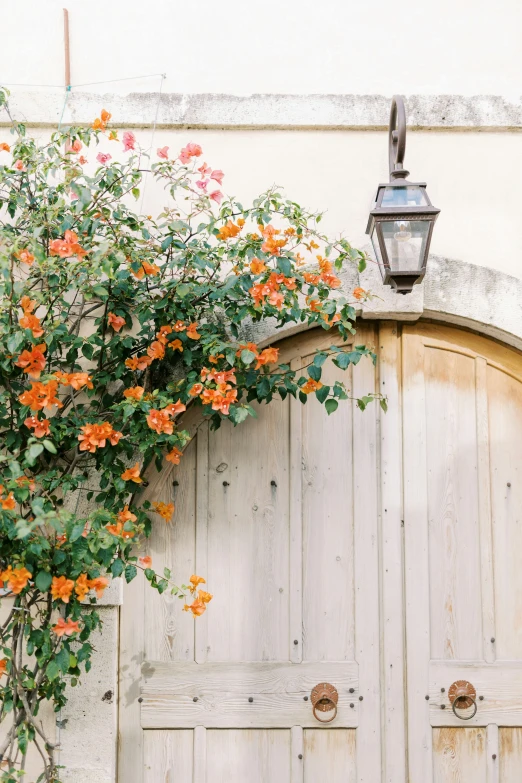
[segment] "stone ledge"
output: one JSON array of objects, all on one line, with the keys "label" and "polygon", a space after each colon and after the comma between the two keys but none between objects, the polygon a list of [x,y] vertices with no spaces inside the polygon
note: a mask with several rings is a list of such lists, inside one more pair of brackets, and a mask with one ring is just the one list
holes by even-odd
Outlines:
[{"label": "stone ledge", "polygon": [[[243,96],[220,94],[186,94],[169,93],[161,95],[157,126],[165,128],[279,129],[384,130],[388,128],[391,96],[378,95],[328,94],[308,95],[262,94]],[[522,98],[515,102],[499,95],[405,95],[409,130],[522,130]],[[158,93],[100,94],[72,90],[68,98],[62,124],[90,124],[102,105],[110,106],[115,127],[150,127],[155,116],[158,103]],[[64,92],[59,90],[51,92],[14,91],[10,99],[12,115],[30,125],[57,127],[64,105]],[[7,115],[0,112],[0,126],[10,124]]]}]

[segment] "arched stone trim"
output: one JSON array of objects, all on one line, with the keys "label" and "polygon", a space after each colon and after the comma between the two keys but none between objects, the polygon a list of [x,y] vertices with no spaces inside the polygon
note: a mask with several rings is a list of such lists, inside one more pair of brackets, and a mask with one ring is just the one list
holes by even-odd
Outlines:
[{"label": "arched stone trim", "polygon": [[[341,275],[343,284],[340,293],[348,297],[356,286],[360,286],[372,292],[375,297],[358,308],[358,317],[365,319],[382,319],[404,321],[415,321],[423,318],[467,328],[516,348],[522,351],[522,280],[496,270],[453,259],[430,255],[427,272],[423,283],[415,287],[411,295],[398,295],[388,287],[383,286],[376,264],[369,264],[366,270],[360,275],[355,268],[346,268]],[[245,326],[245,331],[249,338],[262,345],[291,335],[303,330],[303,326],[293,324],[278,330],[268,323]]]}]

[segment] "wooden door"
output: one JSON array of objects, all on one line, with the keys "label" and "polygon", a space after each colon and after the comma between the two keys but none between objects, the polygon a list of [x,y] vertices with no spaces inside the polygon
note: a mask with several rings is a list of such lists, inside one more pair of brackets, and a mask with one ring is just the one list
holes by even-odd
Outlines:
[{"label": "wooden door", "polygon": [[[166,463],[161,473],[150,472],[147,499],[176,503],[175,521],[167,526],[156,523],[148,552],[158,573],[166,566],[183,582],[193,573],[203,575],[214,597],[205,615],[195,620],[182,611],[178,599],[154,592],[138,578],[126,588],[121,625],[120,745],[119,783],[317,783],[376,783],[381,776],[377,474],[376,418],[345,402],[331,418],[314,398],[304,405],[289,399],[258,407],[259,416],[234,429],[226,424],[213,434],[204,423],[192,422],[195,434],[178,468]],[[326,347],[336,340],[320,329],[284,342],[281,358],[296,367],[306,363],[317,347]],[[375,371],[370,360],[363,360],[350,375],[325,364],[322,382],[343,378],[356,397],[375,390]],[[312,716],[310,690],[322,681],[333,684],[339,692],[338,715],[331,724],[322,725]],[[364,327],[357,332],[357,342],[375,343],[373,328]]]},{"label": "wooden door", "polygon": [[[403,390],[404,516],[409,775],[410,783],[519,783],[522,779],[522,359],[518,353],[488,340],[453,329],[422,324],[403,328]],[[475,708],[451,710],[449,687],[457,680],[469,681],[476,690],[476,715],[467,721]]]}]

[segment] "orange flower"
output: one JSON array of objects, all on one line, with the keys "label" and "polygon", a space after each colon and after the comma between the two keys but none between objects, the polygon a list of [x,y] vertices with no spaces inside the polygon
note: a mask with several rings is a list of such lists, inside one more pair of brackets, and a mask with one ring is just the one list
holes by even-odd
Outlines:
[{"label": "orange flower", "polygon": [[152,359],[148,356],[142,356],[125,360],[125,366],[134,371],[138,370],[141,371],[145,370],[152,363]]},{"label": "orange flower", "polygon": [[206,610],[206,605],[201,600],[197,599],[190,605],[185,604],[182,611],[191,611],[194,616],[201,616]]},{"label": "orange flower", "polygon": [[144,481],[140,477],[140,467],[138,461],[133,467],[126,470],[121,474],[121,478],[125,481],[131,481],[135,483],[141,483]]},{"label": "orange flower", "polygon": [[100,424],[88,424],[80,428],[83,433],[77,437],[80,442],[79,451],[88,451],[93,454],[97,449],[105,447],[107,439],[115,447],[122,436],[121,432],[114,431],[110,422],[104,422]]},{"label": "orange flower", "polygon": [[144,391],[144,387],[138,386],[134,386],[136,387],[131,387],[127,389],[123,392],[124,397],[128,399],[134,399],[139,401],[143,397]]},{"label": "orange flower", "polygon": [[173,350],[178,350],[183,353],[183,345],[180,339],[176,339],[169,343],[169,347]]},{"label": "orange flower", "polygon": [[76,580],[74,589],[79,601],[83,601],[88,593],[90,588],[88,579],[86,574],[81,574]]},{"label": "orange flower", "polygon": [[13,594],[20,594],[27,584],[32,575],[25,567],[20,567],[13,569],[12,566],[9,566],[4,572],[0,573],[0,582],[7,582],[8,588]]},{"label": "orange flower", "polygon": [[60,600],[68,604],[74,587],[74,581],[71,579],[67,579],[64,575],[59,577],[53,577],[51,587],[51,592],[53,600]]},{"label": "orange flower", "polygon": [[170,522],[172,518],[175,508],[173,503],[166,504],[162,502],[154,502],[152,505],[155,512],[159,515],[164,518],[166,523]]},{"label": "orange flower", "polygon": [[156,334],[156,338],[163,344],[167,344],[167,336],[172,333],[172,327],[169,325],[163,325],[160,329],[158,333]]},{"label": "orange flower", "polygon": [[29,296],[25,295],[21,299],[19,303],[25,314],[30,313],[36,308],[37,304],[36,300],[31,300]]},{"label": "orange flower", "polygon": [[241,218],[240,217],[237,221],[237,225],[241,228],[245,225],[245,220]]},{"label": "orange flower", "polygon": [[146,275],[155,276],[159,274],[161,270],[157,265],[150,263],[146,261],[142,261],[140,269],[136,273],[131,267],[131,272],[137,279],[141,280]]},{"label": "orange flower", "polygon": [[230,220],[218,231],[217,238],[221,240],[225,240],[236,236],[241,232],[241,227],[235,224]]},{"label": "orange flower", "polygon": [[255,369],[258,369],[262,366],[267,364],[274,363],[277,361],[279,353],[279,348],[270,347],[265,349],[258,355],[257,359],[257,363]]},{"label": "orange flower", "polygon": [[321,310],[321,304],[320,300],[316,299],[312,299],[308,297],[306,301],[312,313],[313,312],[320,312]]},{"label": "orange flower", "polygon": [[352,295],[353,295],[355,299],[360,300],[364,299],[367,295],[367,291],[361,287],[357,287],[353,290]]},{"label": "orange flower", "polygon": [[179,320],[174,324],[173,329],[174,331],[179,333],[180,332],[185,331],[186,327],[182,321],[180,320]]},{"label": "orange flower", "polygon": [[294,236],[296,233],[296,229],[292,227],[288,227],[284,232],[285,235],[288,236]]},{"label": "orange flower", "polygon": [[108,318],[108,324],[115,330],[113,331],[119,332],[126,323],[124,318],[113,313],[109,311]]},{"label": "orange flower", "polygon": [[201,601],[200,599],[196,599],[191,605],[184,604],[183,611],[191,611],[194,617],[201,616],[206,610],[206,604]]},{"label": "orange flower", "polygon": [[6,498],[0,498],[0,505],[3,510],[14,510],[16,506],[16,502],[14,496],[11,491]]},{"label": "orange flower", "polygon": [[89,589],[94,590],[98,599],[102,597],[104,591],[109,583],[109,579],[106,577],[97,577],[89,580]]},{"label": "orange flower", "polygon": [[24,475],[19,477],[15,480],[19,487],[27,487],[31,492],[36,490],[36,483],[30,478]]},{"label": "orange flower", "polygon": [[181,450],[175,447],[166,455],[166,460],[176,465],[180,464],[180,459],[183,453]]},{"label": "orange flower", "polygon": [[330,318],[328,316],[325,312],[322,316],[324,321],[331,327],[332,326],[336,323],[341,320],[341,316],[338,312]]},{"label": "orange flower", "polygon": [[322,272],[321,277],[322,281],[331,288],[335,289],[341,287],[341,281],[337,276],[332,273],[328,272]]},{"label": "orange flower", "polygon": [[139,557],[139,564],[143,567],[147,569],[150,569],[152,565],[152,558],[149,556],[142,556],[144,557]]},{"label": "orange flower", "polygon": [[[7,673],[7,660],[8,659],[4,658],[0,660],[0,677]],[[2,146],[3,145],[0,145],[0,150]]]},{"label": "orange flower", "polygon": [[192,575],[189,580],[190,584],[189,589],[193,595],[200,584],[206,584],[206,580],[202,577],[196,575]]},{"label": "orange flower", "polygon": [[316,381],[310,377],[307,381],[300,389],[304,394],[309,394],[316,391],[320,389],[323,385],[320,381]]},{"label": "orange flower", "polygon": [[31,382],[31,389],[26,391],[17,398],[22,404],[30,407],[34,411],[38,411],[47,408],[51,408],[54,404],[62,408],[62,403],[55,397],[58,386],[58,381],[54,380],[46,383],[36,382]]},{"label": "orange flower", "polygon": [[258,348],[256,344],[252,342],[248,342],[250,343],[239,345],[238,349],[236,352],[236,357],[240,357],[242,351],[244,350],[248,350],[255,354],[257,356],[258,352]]},{"label": "orange flower", "polygon": [[46,344],[42,342],[42,344],[34,346],[31,351],[25,350],[21,353],[14,365],[23,369],[23,371],[32,377],[39,378],[41,373],[45,367],[46,362],[44,354],[46,350]]},{"label": "orange flower", "polygon": [[37,416],[33,415],[24,420],[24,425],[30,429],[34,429],[34,437],[39,438],[50,435],[50,421],[47,419],[39,420]]},{"label": "orange flower", "polygon": [[152,360],[157,359],[163,359],[165,355],[165,348],[161,341],[154,341],[151,345],[147,350],[147,354]]},{"label": "orange flower", "polygon": [[126,505],[123,510],[118,513],[117,523],[114,525],[107,525],[105,526],[108,532],[115,536],[121,536],[124,540],[132,538],[135,536],[135,531],[124,529],[124,525],[128,522],[134,523],[138,518],[130,512],[128,506]]},{"label": "orange flower", "polygon": [[209,362],[213,364],[217,364],[219,359],[222,358],[224,358],[224,354],[219,354],[217,355],[209,355]]},{"label": "orange flower", "polygon": [[55,239],[50,242],[50,255],[54,256],[56,255],[62,258],[69,258],[74,255],[80,257],[87,255],[87,251],[82,248],[78,243],[78,236],[73,232],[69,230],[65,230],[64,239]]},{"label": "orange flower", "polygon": [[101,120],[106,123],[109,122],[112,116],[107,110],[103,109],[102,108],[101,115]]},{"label": "orange flower", "polygon": [[93,389],[93,386],[91,378],[88,373],[82,372],[72,373],[68,374],[58,370],[54,375],[61,385],[69,385],[76,390],[79,390],[85,386],[89,389]]},{"label": "orange flower", "polygon": [[39,318],[34,315],[30,313],[25,313],[24,316],[19,319],[20,326],[24,329],[31,329],[33,337],[38,338],[44,334],[44,330],[41,326]]},{"label": "orange flower", "polygon": [[96,130],[105,130],[106,126],[112,115],[104,109],[102,109],[100,118],[96,118],[93,123],[92,128]]},{"label": "orange flower", "polygon": [[65,636],[69,637],[76,633],[80,633],[79,621],[74,621],[70,619],[66,621],[62,616],[58,620],[56,625],[52,627],[53,632],[59,637]]},{"label": "orange flower", "polygon": [[209,603],[212,599],[213,595],[203,590],[199,590],[198,593],[198,600],[202,601],[205,604]]},{"label": "orange flower", "polygon": [[16,253],[16,257],[23,263],[30,266],[34,263],[35,257],[27,248],[22,249]]},{"label": "orange flower", "polygon": [[282,309],[284,302],[284,295],[276,291],[270,293],[268,300],[271,305],[275,306],[278,310]]},{"label": "orange flower", "polygon": [[204,386],[200,383],[195,383],[191,388],[188,393],[189,393],[189,396],[195,397],[199,395],[202,391]]},{"label": "orange flower", "polygon": [[0,151],[3,151],[10,152],[10,147],[7,143],[3,142],[1,143],[0,144]]},{"label": "orange flower", "polygon": [[186,332],[187,336],[191,339],[196,340],[200,339],[201,335],[197,333],[197,327],[198,325],[196,321],[195,323],[191,323],[187,328]]},{"label": "orange flower", "polygon": [[151,409],[146,419],[148,426],[159,434],[165,433],[166,434],[173,434],[174,425],[170,420],[170,415],[171,415],[167,409],[159,410],[155,409]]},{"label": "orange flower", "polygon": [[320,275],[309,272],[303,272],[303,277],[305,281],[306,282],[312,285],[316,285],[318,284],[320,279]]},{"label": "orange flower", "polygon": [[175,416],[182,412],[186,411],[186,405],[179,400],[166,406],[165,411],[171,416]]},{"label": "orange flower", "polygon": [[265,272],[267,268],[264,262],[256,257],[250,262],[250,267],[252,274],[257,275]]}]

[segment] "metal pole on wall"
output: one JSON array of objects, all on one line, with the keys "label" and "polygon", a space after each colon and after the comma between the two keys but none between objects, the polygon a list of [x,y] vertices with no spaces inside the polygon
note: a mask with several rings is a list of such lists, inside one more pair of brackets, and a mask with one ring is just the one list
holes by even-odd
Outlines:
[{"label": "metal pole on wall", "polygon": [[67,90],[70,90],[71,84],[70,51],[69,28],[69,17],[68,10],[64,8],[63,10],[64,18],[64,35],[65,57],[65,86]]}]

